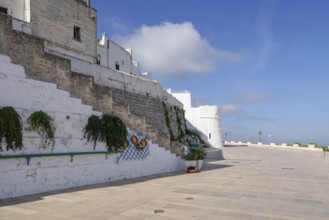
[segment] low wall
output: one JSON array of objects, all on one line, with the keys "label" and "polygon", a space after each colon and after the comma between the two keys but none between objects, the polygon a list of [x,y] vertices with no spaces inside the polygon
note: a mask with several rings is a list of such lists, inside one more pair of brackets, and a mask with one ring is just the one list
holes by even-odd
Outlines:
[{"label": "low wall", "polygon": [[[147,148],[142,151],[137,149],[131,143],[125,151],[115,154],[106,154],[107,149],[104,143],[98,143],[94,152],[92,143],[87,143],[83,136],[83,129],[87,122],[88,118],[91,114],[101,115],[102,113],[93,110],[92,106],[82,104],[80,99],[70,97],[70,93],[59,89],[54,84],[26,78],[23,66],[12,64],[9,57],[0,54],[0,107],[9,106],[14,107],[21,117],[23,125],[23,149],[18,151],[6,151],[6,145],[2,143],[3,152],[0,153],[0,199],[73,187],[118,180],[160,173],[176,171],[181,169],[181,158],[154,143],[142,133],[129,130],[130,140],[132,135],[139,135],[139,139],[146,138],[149,144]],[[50,147],[46,149],[40,148],[41,138],[37,133],[27,131],[27,118],[35,111],[45,111],[54,119],[55,131],[55,145],[53,151]]]},{"label": "low wall", "polygon": [[271,143],[267,144],[260,142],[254,143],[250,142],[234,141],[224,141],[224,146],[235,146],[239,145],[246,146],[254,146],[267,147],[271,147],[289,149],[294,149],[305,150],[322,151],[322,148],[318,148],[312,145],[304,146],[300,146],[295,144],[291,145],[289,145],[286,143],[276,144],[278,143]]}]

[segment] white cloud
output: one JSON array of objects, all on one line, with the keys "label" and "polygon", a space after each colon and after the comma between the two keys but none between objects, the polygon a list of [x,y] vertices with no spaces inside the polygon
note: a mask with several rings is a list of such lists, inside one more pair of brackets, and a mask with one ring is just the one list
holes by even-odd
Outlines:
[{"label": "white cloud", "polygon": [[259,20],[260,22],[259,27],[261,42],[261,48],[260,53],[258,59],[256,63],[256,69],[262,70],[266,68],[267,65],[272,54],[278,46],[279,44],[276,42],[275,37],[271,30],[271,19],[272,21],[271,15],[268,11],[269,6],[265,5],[263,5],[260,11]]},{"label": "white cloud", "polygon": [[235,106],[230,104],[225,104],[227,105],[220,106],[221,111],[222,115],[231,115],[236,114],[242,111]]},{"label": "white cloud", "polygon": [[146,65],[146,69],[154,74],[165,75],[185,74],[196,73],[202,73],[209,72],[217,68],[220,62],[231,63],[239,62],[242,58],[241,54],[236,54],[226,51],[221,51],[211,46],[200,34],[194,27],[192,23],[188,22],[177,24],[166,22],[159,25],[153,26],[143,26],[137,30],[131,35],[121,39],[121,44],[133,48],[133,57],[145,65]]}]

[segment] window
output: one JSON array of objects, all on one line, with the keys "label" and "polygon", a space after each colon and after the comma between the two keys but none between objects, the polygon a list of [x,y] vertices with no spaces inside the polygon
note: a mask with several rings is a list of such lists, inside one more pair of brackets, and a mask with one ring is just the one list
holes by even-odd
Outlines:
[{"label": "window", "polygon": [[99,53],[96,58],[96,64],[99,64],[100,66],[101,61],[101,57]]},{"label": "window", "polygon": [[74,39],[79,40],[81,40],[81,32],[80,34],[81,30],[80,27],[76,26],[74,26],[74,37],[73,35]]},{"label": "window", "polygon": [[0,7],[0,12],[3,13],[8,14],[8,9],[6,8]]},{"label": "window", "polygon": [[116,62],[115,67],[116,70],[120,70],[120,66],[118,62]]},{"label": "window", "polygon": [[209,133],[209,139],[211,139],[211,133]]}]

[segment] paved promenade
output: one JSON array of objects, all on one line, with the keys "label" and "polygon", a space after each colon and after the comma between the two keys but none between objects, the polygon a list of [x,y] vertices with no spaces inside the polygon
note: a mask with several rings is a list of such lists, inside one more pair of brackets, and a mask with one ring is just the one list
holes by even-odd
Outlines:
[{"label": "paved promenade", "polygon": [[76,190],[68,190],[55,193],[24,197],[17,199],[0,201],[0,219],[13,220],[27,219],[38,220],[68,219],[72,220],[91,219],[95,220],[112,219],[118,220],[129,219],[135,220],[152,219],[179,219],[183,220],[196,219],[257,219],[261,220],[274,219],[329,219],[329,160],[323,158],[323,152],[301,151],[260,147],[225,147],[223,151],[225,160],[218,160],[218,152],[210,152],[203,172],[196,174],[187,174],[179,172],[168,175],[156,176],[100,185]]}]

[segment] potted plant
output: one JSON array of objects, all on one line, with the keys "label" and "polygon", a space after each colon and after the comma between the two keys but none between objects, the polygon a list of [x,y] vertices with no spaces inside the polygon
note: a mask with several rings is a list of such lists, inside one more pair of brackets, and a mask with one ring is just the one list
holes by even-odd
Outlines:
[{"label": "potted plant", "polygon": [[190,147],[189,152],[185,155],[184,160],[186,170],[189,167],[195,167],[197,171],[198,170],[201,170],[203,165],[204,160],[206,156],[206,153],[202,147]]}]

